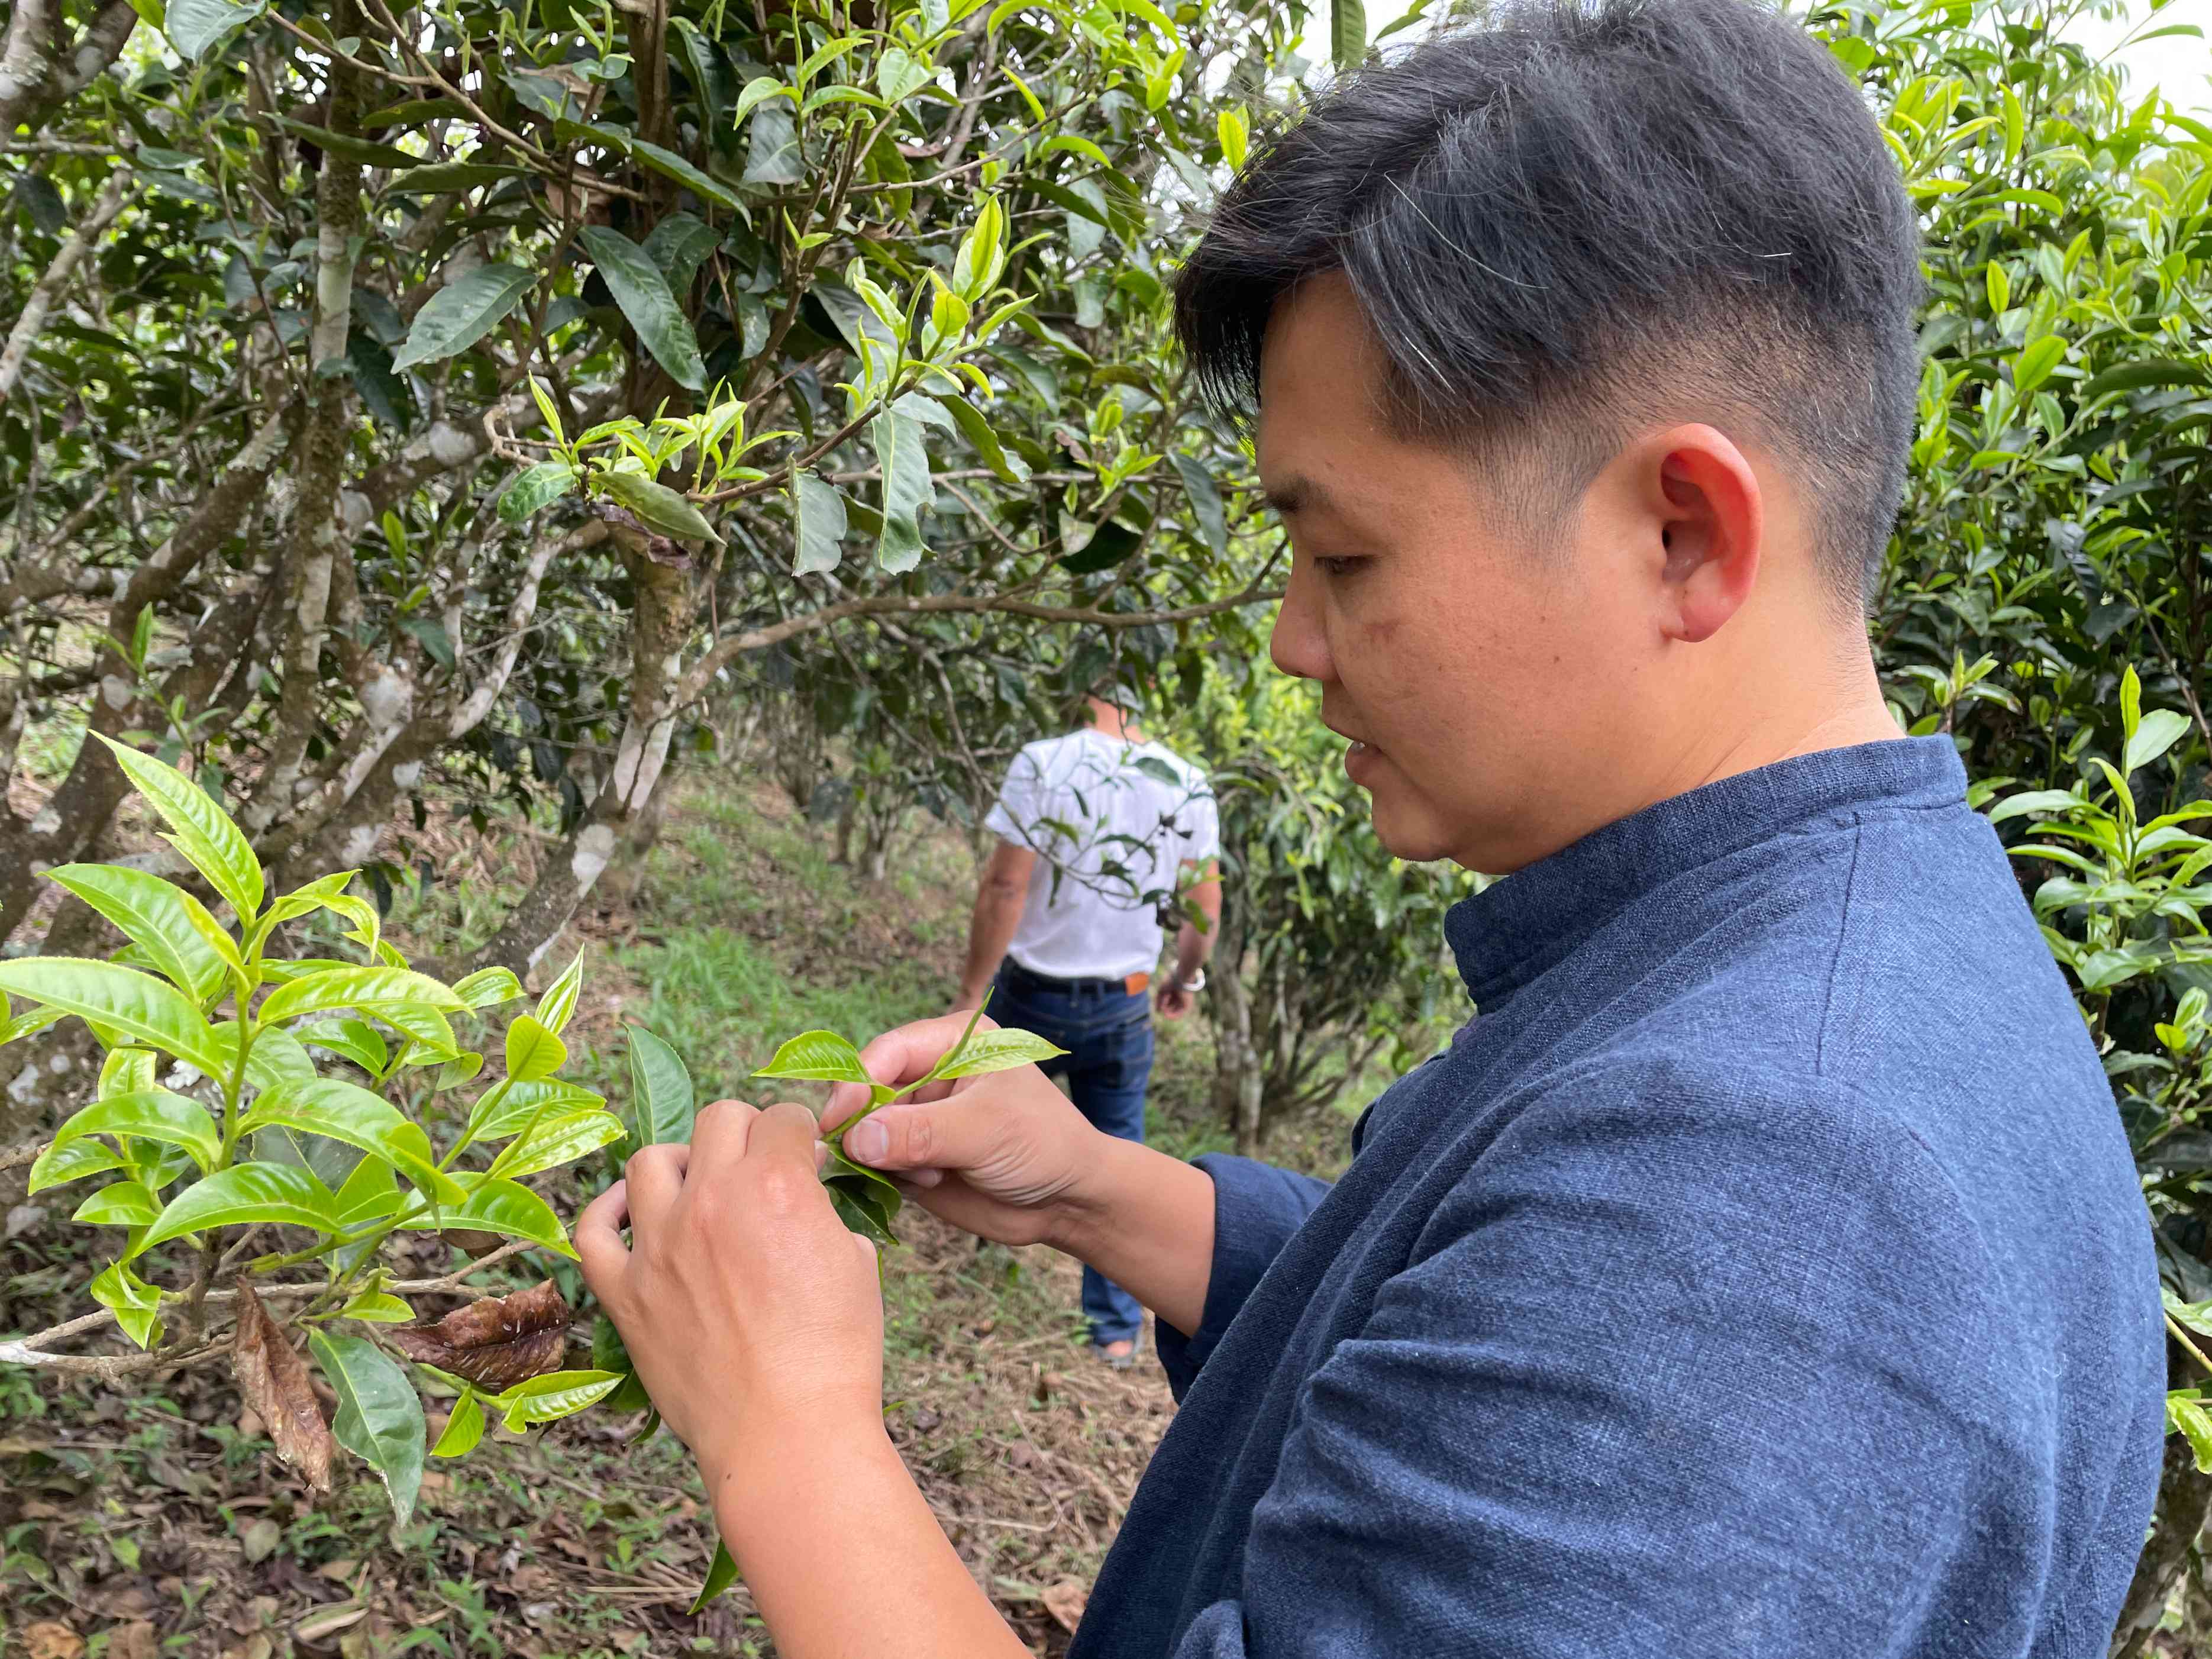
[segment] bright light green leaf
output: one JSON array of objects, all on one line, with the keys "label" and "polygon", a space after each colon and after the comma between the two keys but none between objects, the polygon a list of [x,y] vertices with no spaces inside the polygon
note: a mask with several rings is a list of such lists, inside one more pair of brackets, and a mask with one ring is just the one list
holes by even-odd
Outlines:
[{"label": "bright light green leaf", "polygon": [[103,1097],[74,1114],[56,1133],[56,1144],[64,1144],[96,1134],[146,1139],[183,1148],[203,1171],[210,1168],[219,1156],[222,1133],[206,1109],[186,1097],[158,1088]]},{"label": "bright light green leaf", "polygon": [[162,1207],[155,1194],[137,1181],[126,1180],[112,1183],[89,1195],[73,1214],[71,1219],[85,1224],[135,1226],[149,1225],[157,1218]]},{"label": "bright light green leaf", "polygon": [[168,982],[117,964],[83,958],[42,957],[0,961],[0,993],[50,1006],[167,1051],[211,1076],[221,1075],[222,1053],[213,1031],[196,1006]]},{"label": "bright light green leaf", "polygon": [[543,1079],[559,1070],[567,1060],[566,1045],[531,1015],[519,1016],[506,1032],[505,1054],[507,1076],[520,1082]]},{"label": "bright light green leaf", "polygon": [[2189,731],[2188,717],[2172,710],[2154,709],[2143,714],[2136,729],[2126,740],[2123,769],[2130,773],[2159,758]]},{"label": "bright light green leaf", "polygon": [[48,878],[76,896],[113,924],[144,952],[147,962],[198,1003],[205,1005],[226,983],[226,963],[189,914],[197,908],[207,928],[222,929],[191,895],[161,878],[125,866],[70,864],[50,871]]},{"label": "bright light green leaf", "polygon": [[956,1079],[993,1073],[1031,1064],[1038,1064],[1068,1052],[1031,1033],[1013,1029],[975,1032],[957,1053],[957,1057],[933,1070],[933,1075],[939,1079]]},{"label": "bright light green leaf", "polygon": [[161,1294],[157,1288],[139,1279],[119,1260],[97,1275],[88,1288],[95,1301],[114,1311],[120,1328],[142,1349],[149,1349],[160,1340],[163,1327],[158,1315]]},{"label": "bright light green leaf", "polygon": [[538,1023],[551,1034],[558,1036],[572,1016],[579,996],[583,976],[583,949],[580,946],[575,957],[540,999],[533,1014]]},{"label": "bright light green leaf", "polygon": [[310,1170],[294,1165],[257,1162],[222,1170],[184,1190],[166,1206],[160,1218],[139,1243],[142,1250],[180,1235],[222,1225],[263,1222],[301,1225],[325,1233],[337,1231],[335,1196]]},{"label": "bright light green leaf", "polygon": [[471,1140],[484,1141],[496,1140],[520,1133],[536,1120],[605,1106],[603,1096],[562,1079],[511,1082],[497,1101],[491,1099],[496,1090],[488,1091],[472,1115],[470,1131]]},{"label": "bright light green leaf", "polygon": [[465,1203],[467,1194],[439,1169],[426,1132],[379,1095],[337,1078],[318,1078],[310,1083],[278,1088],[260,1097],[243,1122],[248,1131],[280,1126],[343,1142],[394,1164],[412,1183],[444,1204]]},{"label": "bright light green leaf", "polygon": [[2047,336],[2028,343],[2012,361],[2012,377],[2016,394],[2024,398],[2045,381],[2067,354],[2067,343],[2062,337]]},{"label": "bright light green leaf", "polygon": [[782,1043],[769,1064],[754,1073],[757,1077],[848,1081],[868,1085],[873,1080],[862,1064],[858,1049],[840,1034],[824,1030],[814,1030],[797,1036]]},{"label": "bright light green leaf", "polygon": [[112,1149],[96,1140],[52,1141],[32,1164],[27,1190],[30,1195],[94,1175],[125,1168],[124,1159]]},{"label": "bright light green leaf", "polygon": [[621,1139],[626,1131],[620,1119],[610,1112],[596,1110],[555,1118],[544,1118],[501,1154],[499,1169],[503,1178],[516,1179],[566,1164],[592,1152]]},{"label": "bright light green leaf", "polygon": [[164,837],[230,902],[243,921],[252,921],[264,894],[263,871],[241,831],[217,802],[174,768],[95,732],[135,787],[169,827]]},{"label": "bright light green leaf", "polygon": [[508,968],[494,966],[477,970],[454,982],[451,988],[454,995],[471,1010],[479,1010],[522,998],[526,994],[517,977]]},{"label": "bright light green leaf", "polygon": [[430,1455],[444,1458],[459,1458],[473,1449],[481,1440],[485,1429],[485,1418],[481,1401],[473,1386],[465,1386],[451,1413],[445,1428]]},{"label": "bright light green leaf", "polygon": [[497,513],[502,521],[512,524],[522,521],[566,494],[576,483],[576,470],[564,459],[554,459],[539,462],[522,471],[498,498]]},{"label": "bright light green leaf", "polygon": [[612,1394],[626,1380],[621,1373],[593,1370],[576,1370],[547,1373],[517,1384],[491,1400],[491,1404],[506,1411],[505,1426],[518,1432],[531,1425],[571,1416]]}]

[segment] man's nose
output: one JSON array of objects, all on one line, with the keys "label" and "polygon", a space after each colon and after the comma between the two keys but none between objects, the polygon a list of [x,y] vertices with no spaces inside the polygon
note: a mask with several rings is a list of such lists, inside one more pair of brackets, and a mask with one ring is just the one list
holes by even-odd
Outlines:
[{"label": "man's nose", "polygon": [[1271,633],[1270,655],[1276,666],[1287,675],[1324,682],[1334,680],[1334,668],[1316,600],[1316,580],[1310,566],[1294,561],[1285,592]]}]

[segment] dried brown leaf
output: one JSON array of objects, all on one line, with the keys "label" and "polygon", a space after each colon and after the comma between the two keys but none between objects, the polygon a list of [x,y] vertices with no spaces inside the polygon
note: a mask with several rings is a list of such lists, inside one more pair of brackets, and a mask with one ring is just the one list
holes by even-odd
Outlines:
[{"label": "dried brown leaf", "polygon": [[433,1324],[395,1327],[385,1333],[391,1344],[406,1356],[495,1392],[562,1367],[571,1312],[555,1284],[550,1279],[532,1288],[502,1297],[487,1298],[458,1310]]},{"label": "dried brown leaf", "polygon": [[313,1490],[328,1492],[336,1445],[321,1411],[305,1364],[270,1318],[249,1284],[239,1283],[233,1349],[234,1370],[247,1404],[264,1420],[280,1455],[300,1469]]},{"label": "dried brown leaf", "polygon": [[30,1624],[23,1633],[30,1659],[79,1659],[85,1650],[86,1644],[70,1626],[52,1620]]},{"label": "dried brown leaf", "polygon": [[1048,1612],[1066,1631],[1073,1633],[1081,1620],[1087,1602],[1088,1587],[1079,1579],[1067,1577],[1058,1581],[1045,1589],[1042,1598]]}]

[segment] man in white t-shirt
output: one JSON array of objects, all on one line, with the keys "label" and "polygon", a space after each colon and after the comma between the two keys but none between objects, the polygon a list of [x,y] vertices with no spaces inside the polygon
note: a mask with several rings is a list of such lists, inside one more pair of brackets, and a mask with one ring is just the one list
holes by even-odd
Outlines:
[{"label": "man in white t-shirt", "polygon": [[[1154,1048],[1147,993],[1161,957],[1168,915],[1179,917],[1174,966],[1156,989],[1160,1016],[1180,1018],[1202,986],[1220,909],[1217,804],[1201,771],[1136,729],[1127,686],[1109,680],[1085,699],[1088,721],[1072,733],[1026,744],[1016,758],[985,824],[1000,838],[987,866],[974,911],[957,1011],[972,1009],[990,994],[990,1015],[998,1024],[1034,1031],[1070,1052],[1045,1068],[1066,1076],[1073,1102],[1103,1132],[1142,1141],[1146,1094]],[[1081,1297],[1097,1352],[1118,1370],[1134,1359],[1142,1310],[1127,1291],[1086,1267]]]}]

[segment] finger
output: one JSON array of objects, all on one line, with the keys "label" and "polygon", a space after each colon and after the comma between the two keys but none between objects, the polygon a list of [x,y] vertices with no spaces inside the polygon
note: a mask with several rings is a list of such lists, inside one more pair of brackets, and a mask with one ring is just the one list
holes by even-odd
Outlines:
[{"label": "finger", "polygon": [[761,1115],[749,1103],[726,1099],[712,1103],[696,1114],[691,1143],[693,1154],[692,1167],[701,1179],[713,1181],[733,1172],[745,1157],[753,1125]]},{"label": "finger", "polygon": [[805,1106],[786,1102],[773,1106],[757,1115],[751,1126],[746,1160],[750,1164],[783,1162],[802,1164],[811,1171],[815,1168],[813,1149],[817,1143],[817,1126],[813,1114]]},{"label": "finger", "polygon": [[651,1227],[667,1210],[681,1191],[692,1149],[681,1144],[664,1143],[642,1148],[629,1159],[624,1172],[629,1218],[634,1237],[640,1227]]},{"label": "finger", "polygon": [[988,1110],[977,1110],[976,1091],[971,1090],[957,1100],[933,1103],[901,1103],[882,1109],[853,1127],[842,1142],[846,1156],[856,1163],[886,1170],[957,1170],[972,1167],[988,1157],[1000,1133]]},{"label": "finger", "polygon": [[[926,1074],[965,1032],[970,1016],[963,1014],[914,1022],[878,1036],[860,1052],[862,1067],[878,1083],[902,1090]],[[830,1133],[865,1107],[872,1097],[866,1085],[842,1083],[836,1087],[821,1120],[823,1132]],[[977,1030],[997,1030],[996,1024],[986,1017],[976,1023]]]},{"label": "finger", "polygon": [[628,1191],[626,1182],[618,1181],[592,1201],[577,1218],[571,1234],[587,1285],[603,1304],[629,1264],[629,1252],[618,1237],[628,1218]]}]

